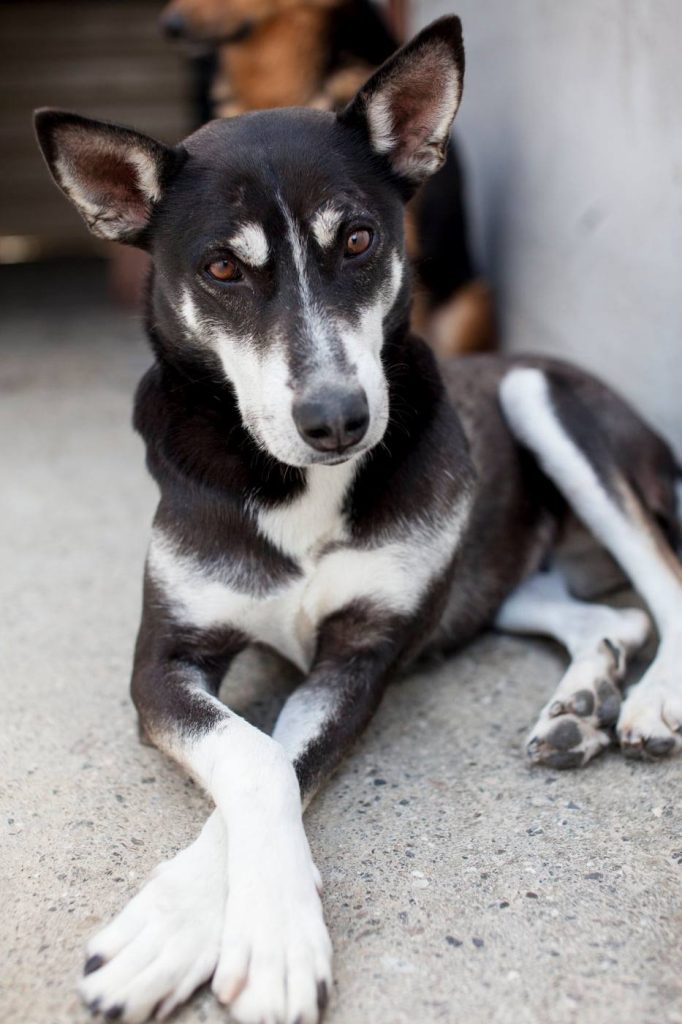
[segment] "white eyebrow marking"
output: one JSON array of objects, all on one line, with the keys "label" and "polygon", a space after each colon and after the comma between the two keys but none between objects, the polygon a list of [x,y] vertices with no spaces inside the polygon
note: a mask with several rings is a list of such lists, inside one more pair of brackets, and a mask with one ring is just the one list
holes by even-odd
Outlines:
[{"label": "white eyebrow marking", "polygon": [[338,232],[339,227],[344,215],[342,211],[329,204],[317,211],[311,222],[311,226],[313,234],[319,245],[323,248],[328,248],[334,241]]},{"label": "white eyebrow marking", "polygon": [[251,266],[260,267],[265,265],[269,257],[269,246],[264,230],[260,225],[253,221],[242,226],[228,241],[228,245],[240,259]]}]

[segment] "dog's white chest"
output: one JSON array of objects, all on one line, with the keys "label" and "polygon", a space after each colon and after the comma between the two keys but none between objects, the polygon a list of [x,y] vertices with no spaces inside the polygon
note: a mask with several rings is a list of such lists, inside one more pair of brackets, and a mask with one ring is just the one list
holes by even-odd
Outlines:
[{"label": "dog's white chest", "polygon": [[252,630],[257,631],[257,640],[274,647],[302,669],[307,669],[312,658],[320,609],[319,582],[324,572],[324,561],[348,542],[348,529],[343,513],[344,500],[357,467],[352,463],[337,467],[311,467],[308,471],[307,488],[303,495],[285,506],[272,510],[260,510],[257,514],[259,532],[298,565],[300,575],[275,593],[261,601],[254,617]]},{"label": "dog's white chest", "polygon": [[405,523],[399,532],[367,547],[352,543],[342,509],[355,473],[354,464],[339,467],[316,467],[310,470],[305,492],[287,505],[268,510],[259,507],[251,510],[259,532],[295,565],[297,571],[277,582],[265,579],[245,581],[245,568],[229,557],[224,564],[208,565],[178,551],[168,536],[156,530],[149,551],[148,570],[152,579],[162,590],[177,622],[199,629],[232,628],[243,634],[248,642],[269,645],[305,671],[310,667],[319,625],[326,617],[358,600],[374,602],[382,611],[410,615],[430,582],[447,565],[455,549],[468,514],[468,500],[454,506],[449,516],[432,523]]},{"label": "dog's white chest", "polygon": [[[250,642],[265,644],[275,649],[303,670],[307,669],[313,654],[317,623],[328,601],[320,600],[325,590],[334,586],[333,573],[325,572],[325,562],[339,552],[349,537],[342,510],[346,494],[356,470],[354,463],[336,467],[312,467],[308,472],[307,486],[303,494],[287,504],[271,509],[256,508],[251,511],[259,532],[297,567],[298,573],[270,588],[267,580],[255,580],[252,588],[237,584],[238,566],[206,566],[176,550],[170,537],[157,531],[153,536],[148,559],[148,571],[167,597],[177,619],[200,629],[229,626],[243,632]],[[327,583],[319,583],[323,575]]]}]

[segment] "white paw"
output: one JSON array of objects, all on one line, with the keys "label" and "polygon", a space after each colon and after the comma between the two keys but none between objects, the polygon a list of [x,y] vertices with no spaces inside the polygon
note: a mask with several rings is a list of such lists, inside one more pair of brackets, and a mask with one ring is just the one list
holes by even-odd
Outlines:
[{"label": "white paw", "polygon": [[241,1024],[317,1024],[323,1014],[331,986],[331,944],[324,921],[319,893],[319,876],[310,856],[306,838],[301,827],[299,836],[290,837],[285,851],[274,841],[248,864],[239,854],[230,868],[230,884],[220,956],[212,987],[219,1001],[230,1006],[231,1015]]},{"label": "white paw", "polygon": [[639,684],[633,687],[622,707],[617,727],[617,731],[623,751],[627,756],[656,759],[672,755],[682,750],[682,686],[675,687],[650,681],[645,678]]},{"label": "white paw", "polygon": [[213,814],[194,844],[157,868],[152,878],[106,929],[88,943],[86,973],[79,986],[80,995],[93,1012],[131,1024],[141,1024],[155,1014],[161,1019],[167,1016],[213,974],[219,955],[227,888],[224,826],[218,815]]}]

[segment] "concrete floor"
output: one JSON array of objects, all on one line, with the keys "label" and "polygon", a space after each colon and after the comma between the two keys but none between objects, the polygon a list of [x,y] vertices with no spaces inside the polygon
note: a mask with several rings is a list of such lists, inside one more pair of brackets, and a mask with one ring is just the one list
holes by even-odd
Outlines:
[{"label": "concrete floor", "polygon": [[[565,774],[527,768],[522,752],[524,734],[561,673],[560,653],[543,642],[486,636],[454,659],[393,686],[367,735],[310,811],[308,823],[312,849],[326,884],[325,908],[336,951],[336,982],[327,1024],[616,1024],[682,1024],[682,833],[679,808],[682,762],[637,765],[611,752],[586,770]],[[57,270],[4,269],[0,278],[2,332],[0,356],[2,687],[0,790],[2,804],[0,1021],[4,1024],[83,1024],[88,1018],[73,994],[85,937],[123,906],[155,864],[192,840],[208,808],[202,794],[154,750],[139,746],[126,686],[139,609],[141,569],[155,495],[143,465],[142,445],[128,426],[132,389],[148,359],[137,324],[108,307],[98,268],[75,265]],[[260,694],[277,691],[272,672],[251,663],[229,690],[241,708]],[[227,1016],[205,992],[176,1016],[182,1023],[226,1021]],[[262,695],[255,713],[267,715],[273,700]]]}]

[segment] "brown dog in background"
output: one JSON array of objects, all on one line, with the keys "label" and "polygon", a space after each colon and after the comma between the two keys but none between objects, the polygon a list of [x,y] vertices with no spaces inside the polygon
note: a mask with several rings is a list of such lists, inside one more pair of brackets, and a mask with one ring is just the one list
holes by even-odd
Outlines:
[{"label": "brown dog in background", "polygon": [[[171,0],[162,13],[161,24],[167,35],[204,47],[212,53],[208,83],[203,86],[202,119],[233,116],[249,111],[274,107],[311,106],[326,109],[342,109],[373,71],[396,49],[399,44],[371,0]],[[453,143],[446,163],[406,209],[406,241],[415,273],[412,326],[442,356],[491,349],[496,342],[491,290],[475,270],[469,246],[462,173]]]}]

